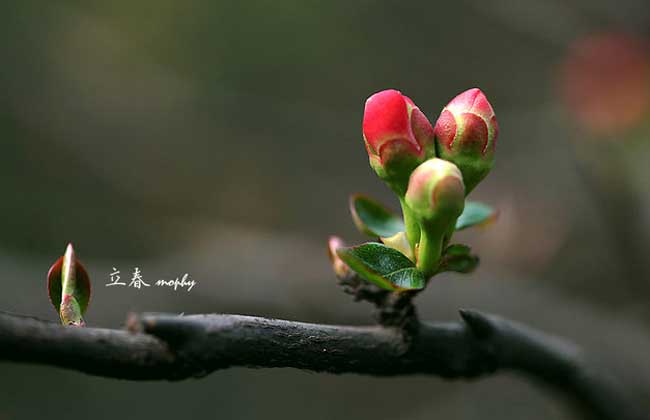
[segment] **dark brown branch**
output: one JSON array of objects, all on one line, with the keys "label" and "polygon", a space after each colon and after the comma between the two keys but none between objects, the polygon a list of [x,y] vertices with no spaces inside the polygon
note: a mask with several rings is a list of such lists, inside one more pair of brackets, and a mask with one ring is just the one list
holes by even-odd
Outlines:
[{"label": "dark brown branch", "polygon": [[46,322],[29,317],[0,313],[0,360],[42,364],[57,366],[100,376],[130,379],[149,379],[160,378],[156,371],[172,371],[176,360],[164,342],[153,336],[142,334],[132,334],[127,331],[93,328],[65,327],[57,323]]},{"label": "dark brown branch", "polygon": [[323,325],[235,315],[205,315],[183,316],[159,314],[145,314],[128,321],[132,332],[92,328],[71,328],[23,317],[0,313],[0,360],[53,365],[102,376],[127,379],[166,379],[175,380],[206,375],[216,370],[237,366],[258,368],[290,367],[320,372],[382,375],[432,374],[448,378],[473,378],[500,370],[514,370],[528,375],[566,394],[572,395],[591,418],[624,420],[643,418],[632,413],[623,393],[613,382],[589,366],[580,351],[570,344],[507,320],[470,311],[461,311],[464,323],[419,324],[409,329],[381,326],[358,327]]}]

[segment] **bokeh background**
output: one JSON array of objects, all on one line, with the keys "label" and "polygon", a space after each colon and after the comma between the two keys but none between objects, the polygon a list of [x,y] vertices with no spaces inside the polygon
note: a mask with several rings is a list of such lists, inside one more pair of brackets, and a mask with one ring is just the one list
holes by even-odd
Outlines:
[{"label": "bokeh background", "polygon": [[[457,308],[470,307],[510,317],[578,342],[623,382],[631,394],[650,411],[650,42],[650,4],[645,0],[599,0],[407,2],[397,1],[231,1],[171,0],[55,1],[5,0],[0,6],[0,233],[0,310],[57,320],[45,290],[45,272],[71,240],[93,278],[94,296],[86,319],[91,326],[122,327],[129,312],[232,312],[318,322],[360,324],[371,322],[369,306],[353,302],[337,288],[326,255],[326,236],[336,233],[352,243],[362,241],[348,215],[347,196],[362,191],[397,208],[396,200],[369,168],[360,129],[364,101],[372,92],[395,87],[412,97],[433,123],[443,106],[461,90],[481,86],[495,108],[501,130],[494,171],[471,195],[500,209],[499,221],[488,228],[460,235],[483,257],[475,275],[442,275],[417,299],[421,317],[432,320],[458,320]],[[520,377],[508,373],[470,382],[421,377],[385,379],[311,374],[295,370],[230,370],[179,383],[129,382],[103,379],[48,367],[0,363],[0,420],[82,415],[100,419],[211,417],[233,419],[359,419],[577,419],[561,398]],[[104,287],[115,267],[127,281],[138,266],[147,282],[189,274],[198,284],[191,292],[151,288]]]}]

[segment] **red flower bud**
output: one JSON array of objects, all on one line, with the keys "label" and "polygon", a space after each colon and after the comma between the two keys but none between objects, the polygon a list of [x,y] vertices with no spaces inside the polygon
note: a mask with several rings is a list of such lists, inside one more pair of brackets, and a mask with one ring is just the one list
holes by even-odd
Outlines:
[{"label": "red flower bud", "polygon": [[366,101],[363,122],[363,134],[371,165],[378,175],[388,183],[391,188],[400,195],[404,195],[410,174],[415,167],[429,157],[435,156],[435,150],[432,125],[411,99],[403,95],[398,90],[384,90],[373,95]]},{"label": "red flower bud", "polygon": [[494,155],[498,133],[498,126],[494,111],[483,92],[475,87],[458,95],[445,107],[437,121],[434,129],[438,156],[456,164],[462,172],[466,190],[468,194],[489,172],[494,162]]}]

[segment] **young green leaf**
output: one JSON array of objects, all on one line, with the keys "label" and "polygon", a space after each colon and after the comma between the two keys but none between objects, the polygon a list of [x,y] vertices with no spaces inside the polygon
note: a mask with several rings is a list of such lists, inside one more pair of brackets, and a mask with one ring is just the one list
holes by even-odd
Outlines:
[{"label": "young green leaf", "polygon": [[462,256],[467,255],[471,252],[471,248],[469,246],[461,244],[451,244],[444,250],[443,255],[448,256]]},{"label": "young green leaf", "polygon": [[479,263],[479,257],[475,255],[470,254],[471,250],[469,246],[458,244],[453,244],[446,248],[441,259],[438,273],[453,271],[451,272],[469,273],[475,270]]},{"label": "young green leaf", "polygon": [[466,201],[465,204],[464,210],[457,220],[455,230],[461,230],[470,227],[488,222],[496,217],[496,211],[489,206],[480,202],[470,201]]},{"label": "young green leaf", "polygon": [[365,279],[385,289],[395,291],[425,288],[426,280],[423,274],[418,270],[410,259],[398,251],[379,243],[367,243],[357,246],[337,249],[338,256],[353,270]]},{"label": "young green leaf", "polygon": [[397,250],[406,256],[413,261],[415,260],[414,256],[405,232],[398,232],[397,234],[390,237],[384,237],[380,238],[381,242],[385,245],[389,247]]},{"label": "young green leaf", "polygon": [[400,217],[379,203],[368,197],[360,194],[355,194],[350,197],[350,210],[355,224],[359,231],[372,237],[390,237],[401,231],[405,231],[404,223]]}]

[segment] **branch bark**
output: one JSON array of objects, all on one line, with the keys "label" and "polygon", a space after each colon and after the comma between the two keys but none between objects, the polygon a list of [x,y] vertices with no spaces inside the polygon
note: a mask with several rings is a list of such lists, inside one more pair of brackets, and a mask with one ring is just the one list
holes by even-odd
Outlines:
[{"label": "branch bark", "polygon": [[72,328],[24,317],[0,313],[0,361],[46,364],[106,377],[136,380],[178,380],[193,377],[201,377],[218,370],[236,366],[256,368],[289,367],[319,372],[364,374],[385,376],[417,374],[429,374],[449,378],[474,378],[504,370],[518,371],[547,385],[565,395],[570,395],[589,418],[627,420],[646,418],[635,411],[626,394],[613,380],[590,364],[581,351],[574,345],[508,320],[474,311],[462,310],[463,322],[435,323],[418,323],[408,328],[377,325],[364,327],[323,325],[237,315],[202,315],[182,316],[162,314],[141,314],[128,319],[128,331],[93,328]]}]

